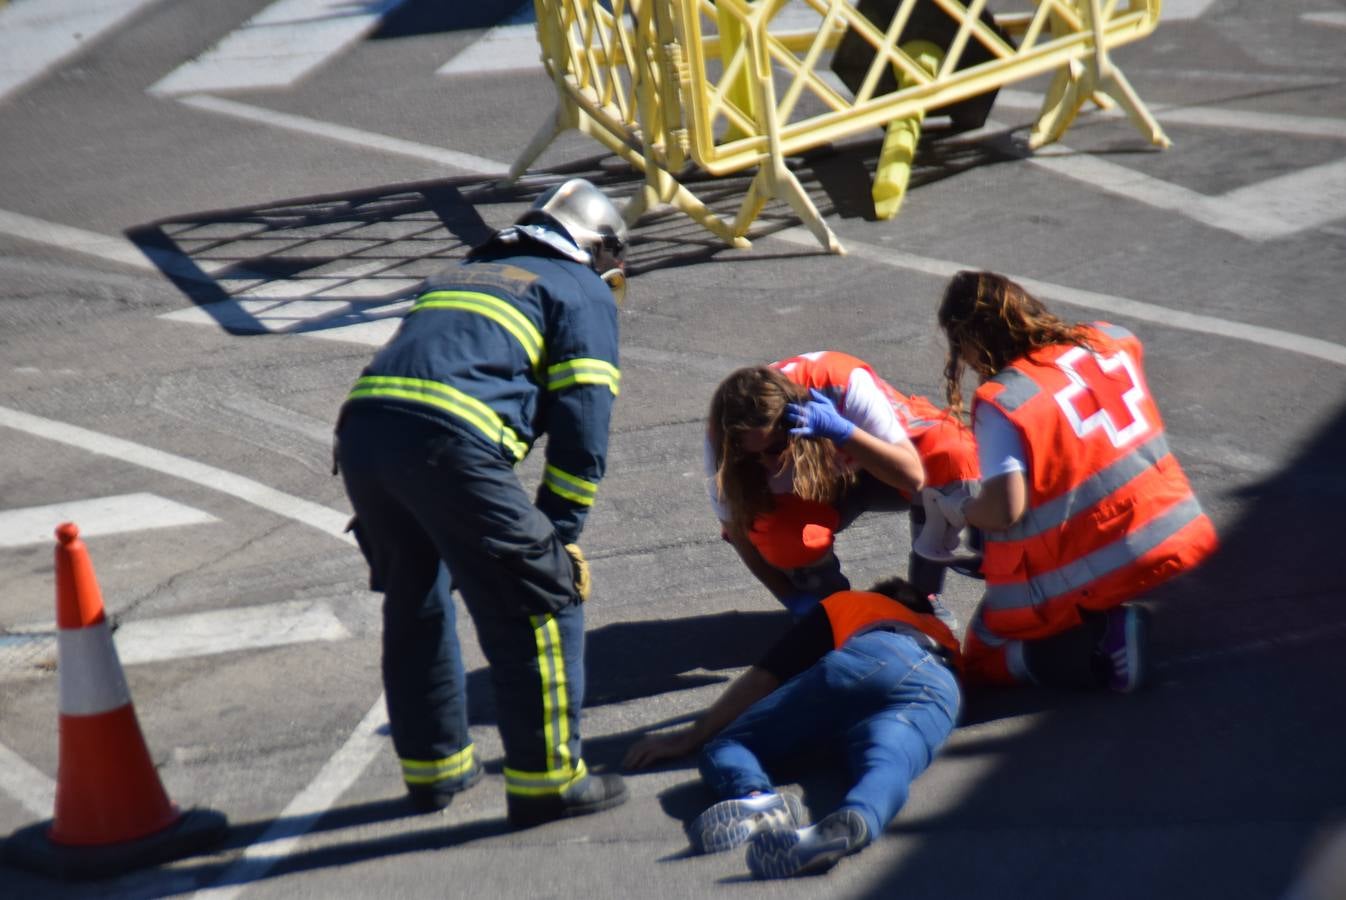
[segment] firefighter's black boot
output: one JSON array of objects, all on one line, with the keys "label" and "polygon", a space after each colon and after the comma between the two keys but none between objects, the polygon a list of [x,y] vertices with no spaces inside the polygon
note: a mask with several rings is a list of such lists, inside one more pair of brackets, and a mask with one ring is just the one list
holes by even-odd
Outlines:
[{"label": "firefighter's black boot", "polygon": [[588,774],[580,781],[558,794],[539,796],[507,796],[508,821],[512,828],[528,828],[558,819],[596,813],[619,805],[627,799],[628,793],[622,777],[617,774]]}]

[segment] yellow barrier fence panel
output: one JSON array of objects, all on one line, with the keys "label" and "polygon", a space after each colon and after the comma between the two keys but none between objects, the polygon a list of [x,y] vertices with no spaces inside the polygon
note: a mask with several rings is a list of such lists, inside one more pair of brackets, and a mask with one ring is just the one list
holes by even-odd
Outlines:
[{"label": "yellow barrier fence panel", "polygon": [[[843,251],[786,161],[791,157],[878,127],[888,130],[873,188],[877,215],[893,216],[903,198],[924,116],[945,113],[960,130],[982,124],[1000,87],[1044,74],[1053,76],[1029,141],[1034,148],[1061,138],[1086,102],[1121,106],[1137,129],[1156,145],[1170,142],[1111,58],[1111,50],[1150,34],[1159,22],[1160,0],[996,0],[996,5],[1018,2],[1019,10],[991,10],[986,0],[535,0],[543,58],[558,93],[558,109],[517,160],[510,176],[521,174],[563,128],[579,128],[642,171],[646,185],[627,211],[630,219],[656,204],[671,204],[737,247],[768,200],[786,201],[826,249]],[[713,177],[757,170],[731,226],[715,216],[677,177],[689,161]]]},{"label": "yellow barrier fence panel", "polygon": [[631,223],[646,209],[660,203],[669,203],[733,246],[747,247],[747,241],[732,233],[731,229],[677,180],[674,174],[686,163],[685,129],[669,127],[681,122],[675,82],[669,86],[668,57],[660,31],[672,33],[671,21],[656,0],[534,0],[542,60],[557,92],[557,108],[516,158],[505,181],[510,183],[523,174],[562,131],[574,128],[589,136],[645,174],[643,193],[622,211]]}]

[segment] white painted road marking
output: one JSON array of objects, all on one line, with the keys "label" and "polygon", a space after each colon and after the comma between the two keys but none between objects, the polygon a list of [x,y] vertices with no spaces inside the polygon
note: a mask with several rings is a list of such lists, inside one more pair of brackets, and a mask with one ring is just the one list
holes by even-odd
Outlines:
[{"label": "white painted road marking", "polygon": [[1161,23],[1170,23],[1175,21],[1190,20],[1198,18],[1213,4],[1214,0],[1163,0],[1160,15]]},{"label": "white painted road marking", "polygon": [[1318,12],[1314,13],[1305,13],[1301,14],[1300,18],[1305,21],[1313,24],[1325,25],[1331,27],[1346,28],[1346,12]]},{"label": "white painted road marking", "polygon": [[116,26],[154,0],[39,0],[0,6],[0,100],[16,92]]},{"label": "white painted road marking", "polygon": [[0,210],[0,233],[11,237],[60,248],[148,271],[156,271],[157,267],[132,242],[120,237],[114,237],[38,219],[18,213]]},{"label": "white painted road marking", "polygon": [[1215,196],[1206,195],[1089,154],[1078,153],[1063,144],[1054,144],[1024,159],[1028,163],[1135,202],[1182,215],[1201,223],[1252,240],[1270,240],[1288,236],[1346,218],[1346,158],[1288,173]]},{"label": "white painted road marking", "polygon": [[[1010,274],[1012,278],[1038,297],[1070,304],[1174,328],[1212,334],[1293,352],[1346,366],[1346,346],[1277,330],[1176,310],[1171,308],[1103,293],[1080,289]],[[908,254],[892,247],[869,244],[848,237],[846,244],[849,255],[886,265],[946,278],[960,270],[978,268],[970,264]],[[810,232],[800,226],[773,233],[772,238],[800,246],[817,248],[817,242]]]},{"label": "white painted road marking", "polygon": [[[543,68],[535,24],[531,21],[532,9],[524,8],[511,15],[500,24],[486,31],[483,36],[450,59],[435,72],[440,76],[456,76],[539,70]],[[801,3],[793,3],[784,7],[770,23],[770,31],[775,34],[818,29],[822,17],[811,8]],[[1215,0],[1164,0],[1160,20],[1165,23],[1199,18]],[[1305,18],[1314,17],[1331,17],[1338,14],[1305,14]],[[832,73],[823,69],[817,73],[826,78]],[[518,20],[528,18],[527,23]]]},{"label": "white painted road marking", "polygon": [[72,520],[79,526],[81,537],[87,537],[218,521],[215,516],[150,493],[136,493],[73,501],[45,506],[0,510],[0,547],[14,547],[53,542],[56,525]]},{"label": "white painted road marking", "polygon": [[[381,347],[399,325],[403,314],[410,308],[412,301],[408,299],[385,305],[354,304],[307,300],[279,301],[241,299],[211,304],[209,308],[192,307],[160,315],[161,319],[192,324],[217,326],[237,332],[264,333],[298,333],[307,337]],[[361,314],[366,321],[326,329],[323,323],[337,316],[347,316]]]},{"label": "white painted road marking", "polygon": [[436,75],[480,74],[501,71],[541,69],[541,49],[536,36],[535,15],[532,4],[528,3],[522,6],[498,25],[488,30],[483,36],[438,69]]},{"label": "white painted road marking", "polygon": [[[1154,104],[1149,106],[1151,112],[1168,124],[1180,124],[1273,134],[1329,138],[1346,141],[1346,119],[1275,113],[1219,107],[1197,107]],[[995,107],[1037,111],[1042,105],[1042,95],[1011,89],[1002,89],[996,97]],[[1118,110],[1105,111],[1093,110],[1088,115],[1124,119],[1124,114]],[[1200,77],[1201,73],[1191,73],[1191,77]]]},{"label": "white painted road marking", "polygon": [[150,94],[169,95],[218,91],[288,88],[376,28],[382,17],[400,5],[404,0],[388,0],[355,4],[345,0],[281,0],[270,5],[201,56],[179,67],[148,89]]},{"label": "white painted road marking", "polygon": [[291,601],[260,606],[243,607],[125,622],[117,628],[114,639],[121,663],[131,665],[308,642],[341,640],[351,636],[325,601]]},{"label": "white painted road marking", "polygon": [[264,833],[246,848],[241,858],[222,873],[214,882],[221,886],[199,890],[193,897],[226,900],[242,893],[250,882],[258,880],[293,851],[301,839],[362,773],[374,757],[386,747],[387,739],[382,732],[388,723],[384,696],[380,695],[345,743],[302,792],[293,799]]},{"label": "white painted road marking", "polygon": [[[198,462],[124,440],[0,406],[0,425],[181,478],[235,497],[275,513],[313,527],[353,545],[353,539],[344,531],[347,515],[306,500],[288,495],[246,478]],[[287,808],[276,825],[263,836],[263,841],[285,836],[286,841],[254,853],[255,843],[245,853],[245,859],[227,871],[225,875],[258,877],[278,861],[355,779],[386,742],[378,732],[386,722],[385,700],[382,694],[353,734],[313,781]],[[0,743],[0,787],[36,815],[47,816],[54,807],[55,786],[51,779]],[[228,890],[228,897],[242,890],[243,877],[233,877],[241,885]]]},{"label": "white painted road marking", "polygon": [[[397,308],[407,305],[403,302],[360,309],[367,316],[388,316],[337,328],[318,328],[321,320],[338,312],[339,307],[298,305],[317,301],[259,301],[246,300],[211,303],[209,314],[195,306],[165,314],[161,318],[218,326],[229,323],[239,326],[260,322],[266,330],[281,330],[316,338],[380,347],[397,327]],[[1346,365],[1346,347],[1315,338],[1218,318],[1179,312],[1156,304],[1019,277],[1020,283],[1037,291],[1041,296],[1091,308],[1110,310],[1142,321],[1219,335],[1322,359],[1340,365]],[[0,211],[0,231],[13,237],[51,244],[117,262],[130,262],[140,268],[152,268],[142,254],[137,261],[128,257],[138,249],[132,243]],[[905,254],[892,248],[864,244],[850,238],[848,246],[855,245],[854,254],[884,265],[944,275],[975,265]],[[792,229],[772,237],[809,246],[809,240],[796,240],[799,233]],[[80,240],[68,245],[61,237],[73,231]],[[180,256],[177,266],[190,265],[185,256]]]},{"label": "white painted road marking", "polygon": [[281,113],[259,107],[210,96],[197,95],[179,98],[179,102],[194,108],[239,119],[263,124],[298,133],[327,139],[367,149],[410,157],[474,173],[506,175],[509,166],[473,155],[403,140],[296,115]]},{"label": "white painted road marking", "polygon": [[43,772],[34,767],[7,747],[0,743],[0,789],[21,803],[25,809],[39,817],[48,817],[52,815],[55,798],[55,782]]},{"label": "white painted road marking", "polygon": [[345,532],[348,515],[301,498],[281,492],[248,478],[189,459],[112,436],[0,406],[0,426],[61,443],[192,482],[234,497],[284,517],[306,524],[347,543],[354,544],[353,538]]}]

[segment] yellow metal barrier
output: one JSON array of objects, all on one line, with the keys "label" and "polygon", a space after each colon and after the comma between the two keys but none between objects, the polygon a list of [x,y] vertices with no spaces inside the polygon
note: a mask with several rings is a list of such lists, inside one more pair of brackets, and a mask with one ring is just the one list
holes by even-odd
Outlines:
[{"label": "yellow metal barrier", "polygon": [[[981,0],[534,0],[543,61],[557,90],[558,109],[514,163],[509,178],[518,178],[562,129],[578,128],[645,173],[644,191],[626,210],[630,221],[655,204],[670,203],[734,246],[748,246],[744,235],[769,199],[784,200],[829,251],[845,252],[786,163],[788,158],[873,128],[888,129],[873,192],[879,216],[892,215],[901,202],[924,115],[946,111],[960,127],[979,125],[1000,86],[1054,72],[1030,139],[1033,148],[1060,139],[1085,103],[1120,106],[1151,142],[1166,147],[1170,142],[1109,56],[1111,49],[1148,35],[1158,24],[1161,0],[1018,0],[1030,10],[992,14]],[[757,169],[732,224],[715,215],[677,177],[690,162],[715,177]]]}]

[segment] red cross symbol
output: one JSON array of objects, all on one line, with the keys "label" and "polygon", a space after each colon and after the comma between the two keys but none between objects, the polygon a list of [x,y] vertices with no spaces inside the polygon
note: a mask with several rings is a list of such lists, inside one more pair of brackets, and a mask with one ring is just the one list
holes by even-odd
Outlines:
[{"label": "red cross symbol", "polygon": [[1121,447],[1150,429],[1141,405],[1147,396],[1134,362],[1124,349],[1108,357],[1090,353],[1076,346],[1057,359],[1056,364],[1070,380],[1070,384],[1056,393],[1055,399],[1078,436],[1082,438],[1101,428],[1115,447]]}]

